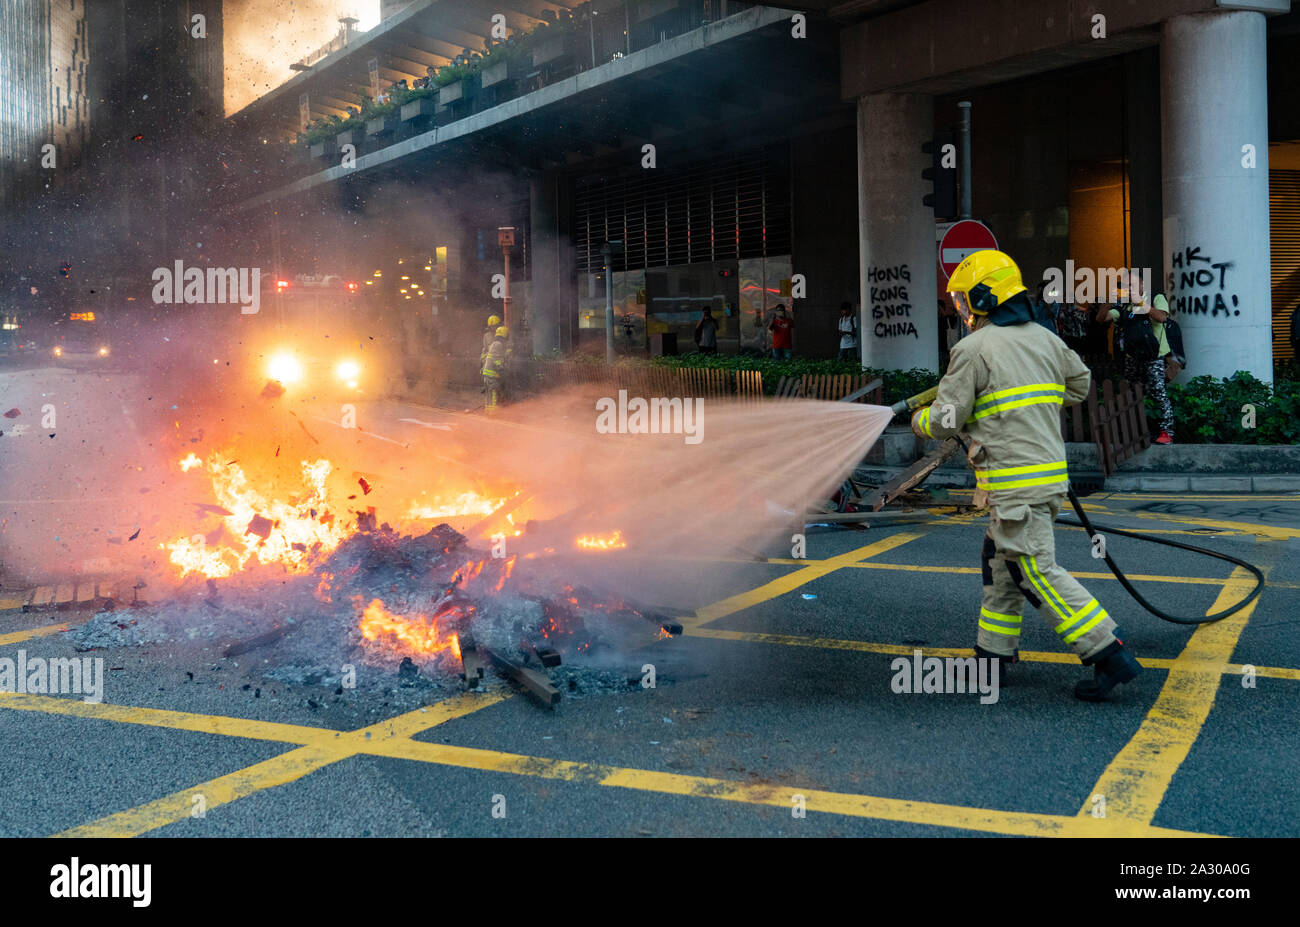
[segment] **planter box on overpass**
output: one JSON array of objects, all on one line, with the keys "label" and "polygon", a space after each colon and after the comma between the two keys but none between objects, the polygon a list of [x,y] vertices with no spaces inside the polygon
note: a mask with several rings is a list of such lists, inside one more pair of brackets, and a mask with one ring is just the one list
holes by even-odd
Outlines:
[{"label": "planter box on overpass", "polygon": [[421,117],[434,115],[438,104],[434,96],[430,96],[406,103],[401,107],[400,118],[404,123]]},{"label": "planter box on overpass", "polygon": [[503,60],[481,71],[482,81],[482,86],[485,88],[492,86],[507,79],[509,75],[509,61]]},{"label": "planter box on overpass", "polygon": [[440,89],[438,99],[440,104],[446,106],[463,98],[465,94],[465,81],[461,80],[447,84]]},{"label": "planter box on overpass", "polygon": [[393,132],[401,122],[399,115],[391,114],[386,116],[368,120],[366,124],[366,136],[377,136],[387,134]]}]

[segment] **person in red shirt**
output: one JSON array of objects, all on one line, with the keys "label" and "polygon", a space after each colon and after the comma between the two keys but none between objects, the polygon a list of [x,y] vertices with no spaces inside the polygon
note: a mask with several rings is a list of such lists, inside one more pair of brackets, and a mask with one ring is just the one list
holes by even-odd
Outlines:
[{"label": "person in red shirt", "polygon": [[772,346],[773,358],[777,360],[789,360],[792,355],[792,339],[793,321],[789,316],[784,304],[778,304],[775,308],[775,314],[768,326],[772,336]]}]

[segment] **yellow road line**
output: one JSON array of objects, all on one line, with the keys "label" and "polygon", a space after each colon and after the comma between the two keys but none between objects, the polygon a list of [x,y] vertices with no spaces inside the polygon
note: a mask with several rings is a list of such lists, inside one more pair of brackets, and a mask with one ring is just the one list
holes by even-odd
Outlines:
[{"label": "yellow road line", "polygon": [[1167,501],[1172,498],[1181,501],[1241,502],[1247,499],[1252,502],[1260,501],[1281,502],[1300,502],[1300,494],[1275,494],[1271,495],[1245,494],[1187,494],[1178,492],[1164,493],[1124,493],[1110,491],[1089,495],[1089,499],[1152,501]]},{"label": "yellow road line", "polygon": [[[1104,770],[1078,815],[1091,816],[1093,795],[1104,795],[1108,815],[1148,825],[1153,819],[1173,777],[1196,740],[1212,708],[1229,658],[1259,599],[1257,598],[1236,614],[1212,624],[1199,626],[1171,667],[1162,690],[1134,736]],[[1206,614],[1228,608],[1248,594],[1255,581],[1249,573],[1238,566]]]},{"label": "yellow road line", "polygon": [[1271,540],[1286,540],[1300,537],[1300,528],[1291,528],[1250,523],[1161,513],[1139,512],[1130,512],[1131,517],[1173,523],[1199,525],[1207,527],[1233,530],[1246,534],[1251,534]]},{"label": "yellow road line", "polygon": [[[908,656],[918,649],[926,656],[966,658],[974,655],[971,648],[950,648],[895,644],[768,633],[706,628],[696,628],[683,632],[689,636],[735,641]],[[1078,657],[1071,653],[1020,650],[1019,658],[1022,662],[1034,662],[1079,665]],[[1300,669],[1254,665],[1255,676],[1300,681]],[[1148,668],[1168,670],[1175,664],[1175,659],[1146,657],[1139,655],[1142,665]],[[1221,664],[1216,661],[1205,665],[1221,670],[1224,675],[1240,676],[1244,670],[1243,664]],[[1190,659],[1184,666],[1197,665]]]},{"label": "yellow road line", "polygon": [[504,700],[508,694],[463,694],[376,724],[337,736],[330,732],[327,740],[301,747],[267,760],[158,799],[61,832],[56,837],[127,837],[136,836],[191,817],[196,806],[195,797],[201,795],[204,812],[255,793],[296,781],[319,769],[355,755],[370,745],[394,739],[404,739],[455,718],[461,717]]},{"label": "yellow road line", "polygon": [[39,696],[8,696],[0,699],[0,706],[234,736],[303,744],[297,749],[162,798],[62,832],[59,836],[124,836],[141,834],[192,816],[195,796],[202,794],[206,810],[299,779],[324,766],[355,755],[370,755],[647,791],[791,808],[791,796],[802,793],[810,811],[1005,834],[1055,836],[1205,836],[1119,819],[1111,821],[1058,815],[1032,814],[859,795],[798,787],[762,785],[521,755],[410,740],[410,735],[501,701],[507,694],[459,697],[355,731],[348,732],[160,710],[97,705]]},{"label": "yellow road line", "polygon": [[797,561],[803,568],[789,573],[758,587],[698,609],[694,617],[682,619],[683,627],[694,628],[785,594],[828,574],[865,558],[889,551],[922,536],[916,533],[897,533],[865,546],[828,559],[809,562]]},{"label": "yellow road line", "polygon": [[78,699],[0,692],[0,708],[4,708],[167,728],[186,731],[302,745],[314,745],[330,743],[347,733],[307,726],[170,710],[85,702]]},{"label": "yellow road line", "polygon": [[[935,573],[948,573],[960,575],[980,575],[980,569],[971,567],[929,566],[870,562],[848,564],[852,568]],[[1126,574],[1130,581],[1206,585],[1221,586],[1226,582],[1226,578],[1189,577],[1149,574]],[[1116,576],[1108,572],[1071,571],[1072,575],[1078,578],[1115,580]]]},{"label": "yellow road line", "polygon": [[1061,815],[1022,813],[836,792],[793,785],[753,784],[721,779],[523,755],[473,748],[399,739],[371,744],[364,753],[472,769],[650,792],[792,809],[795,795],[803,795],[807,811],[1011,835],[1080,837],[1085,836],[1212,836],[1163,828],[1121,818],[1098,819]]},{"label": "yellow road line", "polygon": [[35,638],[49,636],[77,627],[79,625],[57,624],[36,628],[23,630],[0,635],[0,646],[16,643]]},{"label": "yellow road line", "polygon": [[254,793],[295,781],[316,770],[352,755],[351,751],[332,746],[303,746],[278,756],[148,803],[52,835],[58,837],[130,837],[137,836],[195,815],[195,809],[201,807],[203,812],[230,803]]}]

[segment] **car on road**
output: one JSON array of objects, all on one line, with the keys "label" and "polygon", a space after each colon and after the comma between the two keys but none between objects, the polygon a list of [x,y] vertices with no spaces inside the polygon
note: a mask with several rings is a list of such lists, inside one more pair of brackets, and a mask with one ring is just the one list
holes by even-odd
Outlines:
[{"label": "car on road", "polygon": [[59,316],[50,328],[49,357],[54,363],[69,363],[90,361],[99,362],[107,361],[112,355],[109,333],[110,329],[103,312],[87,311],[70,311]]}]

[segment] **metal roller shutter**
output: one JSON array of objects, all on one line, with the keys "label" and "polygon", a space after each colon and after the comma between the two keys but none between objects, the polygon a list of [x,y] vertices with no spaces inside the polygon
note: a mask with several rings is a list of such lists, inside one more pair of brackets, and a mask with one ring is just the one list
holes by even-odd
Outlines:
[{"label": "metal roller shutter", "polygon": [[1300,170],[1271,170],[1270,175],[1270,247],[1273,320],[1273,356],[1275,364],[1291,360],[1293,355],[1290,339],[1291,308],[1300,305]]},{"label": "metal roller shutter", "polygon": [[579,273],[598,273],[602,264],[600,249],[605,240],[622,240],[625,244],[624,255],[615,261],[615,271],[789,254],[791,249],[791,217],[788,155],[783,147],[700,162],[677,171],[640,171],[632,176],[595,178],[578,181],[575,199],[575,243]]}]

